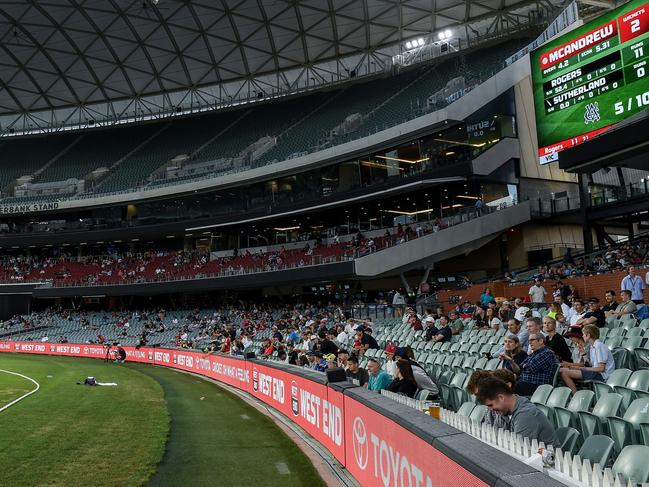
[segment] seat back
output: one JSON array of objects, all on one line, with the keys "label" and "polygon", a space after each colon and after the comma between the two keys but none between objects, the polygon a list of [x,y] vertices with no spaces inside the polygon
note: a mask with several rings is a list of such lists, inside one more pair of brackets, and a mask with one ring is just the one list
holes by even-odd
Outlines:
[{"label": "seat back", "polygon": [[618,456],[612,468],[614,474],[622,474],[626,479],[637,483],[641,483],[649,481],[649,463],[646,458],[649,458],[649,446],[639,445],[629,445],[624,448]]},{"label": "seat back", "polygon": [[473,402],[466,401],[459,408],[457,412],[461,415],[464,416],[469,417],[472,412],[476,406]]},{"label": "seat back", "polygon": [[614,370],[611,374],[606,382],[606,384],[612,387],[620,386],[624,386],[632,374],[631,370],[623,368],[619,368]]},{"label": "seat back", "polygon": [[571,390],[566,387],[560,387],[553,389],[551,393],[545,403],[549,407],[565,407],[570,399],[571,395]]},{"label": "seat back", "polygon": [[567,409],[571,411],[585,411],[589,410],[595,396],[593,391],[584,389],[577,391],[568,404]]},{"label": "seat back", "polygon": [[476,405],[472,411],[469,416],[470,419],[479,422],[481,422],[487,412],[487,407],[483,405]]},{"label": "seat back", "polygon": [[544,384],[537,387],[531,398],[531,402],[539,404],[545,404],[549,397],[553,389],[552,385]]},{"label": "seat back", "polygon": [[615,393],[608,393],[602,395],[594,407],[592,413],[596,416],[602,418],[607,418],[611,416],[617,416],[620,410],[620,407],[622,403],[622,395]]},{"label": "seat back", "polygon": [[556,430],[557,437],[560,447],[564,452],[568,451],[572,454],[574,454],[581,435],[580,435],[579,431],[574,428],[570,427],[563,427]]},{"label": "seat back", "polygon": [[604,435],[592,435],[587,438],[579,450],[578,454],[582,460],[587,459],[593,464],[598,463],[600,467],[605,468],[609,461],[613,451],[614,443],[612,439]]}]

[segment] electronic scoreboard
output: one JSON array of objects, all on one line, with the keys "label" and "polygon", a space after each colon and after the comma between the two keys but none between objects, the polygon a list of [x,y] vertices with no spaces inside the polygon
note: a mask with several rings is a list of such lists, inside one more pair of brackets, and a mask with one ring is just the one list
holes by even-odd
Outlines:
[{"label": "electronic scoreboard", "polygon": [[605,131],[620,121],[649,107],[649,2],[636,0],[628,3],[544,45],[530,53],[540,163],[544,164],[558,160],[558,152],[576,146]]}]

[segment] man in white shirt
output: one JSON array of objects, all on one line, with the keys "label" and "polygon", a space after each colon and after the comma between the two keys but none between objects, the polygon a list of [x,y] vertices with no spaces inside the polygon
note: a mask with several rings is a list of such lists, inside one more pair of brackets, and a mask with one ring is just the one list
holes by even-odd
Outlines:
[{"label": "man in white shirt", "polygon": [[615,364],[613,356],[610,350],[604,343],[599,340],[599,329],[596,325],[590,324],[583,327],[582,331],[585,342],[590,345],[589,356],[589,362],[586,366],[583,364],[571,364],[567,367],[561,367],[560,372],[563,381],[571,390],[574,395],[577,390],[574,380],[595,380],[605,382],[615,369]]},{"label": "man in white shirt", "polygon": [[533,286],[531,286],[528,292],[529,296],[530,296],[533,307],[540,307],[545,304],[545,297],[547,294],[547,292],[541,283],[541,279],[537,278]]},{"label": "man in white shirt", "polygon": [[337,327],[338,334],[336,338],[337,342],[341,344],[346,344],[348,339],[348,335],[345,331],[342,325],[337,325],[336,329]]},{"label": "man in white shirt", "polygon": [[573,306],[571,311],[569,314],[569,322],[571,327],[576,326],[578,321],[582,319],[586,312],[583,301],[579,299],[573,299]]}]

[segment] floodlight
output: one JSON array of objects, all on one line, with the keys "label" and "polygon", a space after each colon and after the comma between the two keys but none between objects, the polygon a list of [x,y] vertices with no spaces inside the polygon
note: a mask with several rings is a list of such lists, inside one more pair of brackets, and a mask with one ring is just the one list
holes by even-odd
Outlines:
[{"label": "floodlight", "polygon": [[411,42],[409,40],[405,45],[406,49],[410,50],[413,47]]}]

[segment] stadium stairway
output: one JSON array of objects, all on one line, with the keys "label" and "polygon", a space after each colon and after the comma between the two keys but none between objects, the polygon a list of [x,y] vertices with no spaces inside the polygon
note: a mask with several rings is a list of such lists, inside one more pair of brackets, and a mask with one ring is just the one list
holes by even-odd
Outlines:
[{"label": "stadium stairway", "polygon": [[531,219],[529,202],[523,202],[517,205],[511,206],[468,221],[459,221],[448,228],[439,231],[384,250],[361,257],[355,260],[355,275],[371,277],[378,276],[389,272],[403,271],[420,266],[424,263],[428,264],[471,252],[485,244],[496,235]]}]

